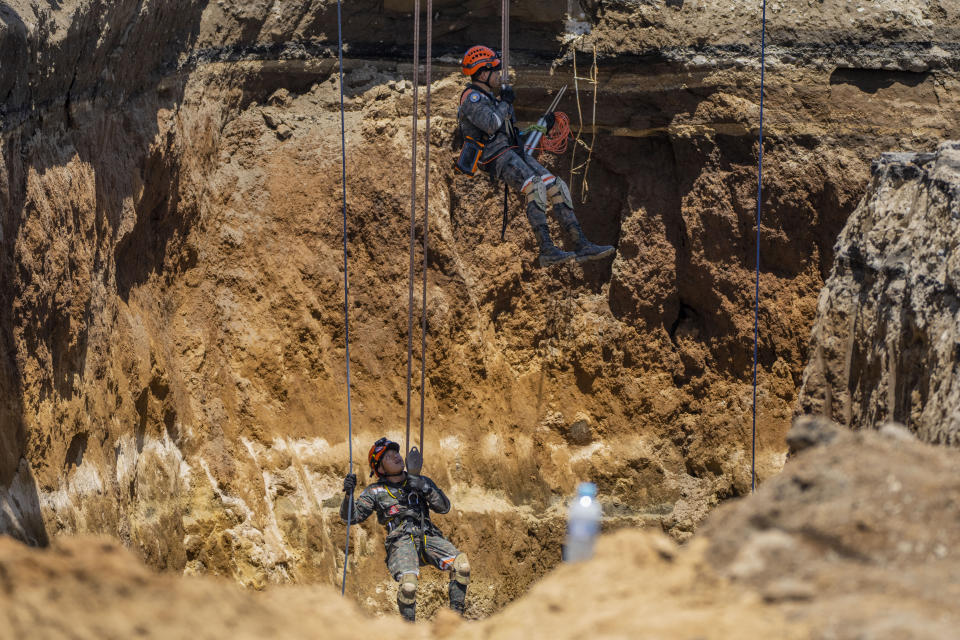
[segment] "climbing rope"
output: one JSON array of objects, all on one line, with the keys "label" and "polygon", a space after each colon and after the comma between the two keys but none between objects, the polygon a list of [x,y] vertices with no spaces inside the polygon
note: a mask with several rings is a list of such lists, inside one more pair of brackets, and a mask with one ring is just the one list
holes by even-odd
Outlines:
[{"label": "climbing rope", "polygon": [[[352,442],[351,381],[350,369],[349,312],[348,249],[347,218],[345,128],[343,77],[342,11],[341,4],[342,0],[338,0],[337,10],[338,32],[338,46],[340,101],[341,133],[342,195],[344,296],[345,334],[346,358],[346,387],[347,409],[349,464],[349,473],[353,474]],[[349,507],[347,523],[343,574],[341,588],[341,595],[345,595],[345,590],[349,553],[350,530],[353,507],[353,492],[349,493]]]},{"label": "climbing rope", "polygon": [[751,469],[751,493],[756,491],[756,436],[758,337],[760,265],[760,229],[762,205],[763,132],[764,95],[765,81],[765,28],[766,0],[763,0],[762,9],[761,54],[760,116],[758,170],[758,183],[756,233],[756,269],[754,319],[753,370],[753,409]]},{"label": "climbing rope", "polygon": [[509,84],[509,49],[510,45],[509,38],[509,23],[510,19],[509,8],[509,0],[502,0],[501,5],[501,27],[502,31],[501,50],[502,69],[501,80],[502,87]]},{"label": "climbing rope", "polygon": [[[409,253],[408,319],[408,351],[407,358],[405,455],[410,455],[410,433],[412,406],[413,316],[415,269],[416,198],[417,190],[417,164],[419,89],[420,2],[416,0],[414,10],[414,49],[412,137],[411,172],[411,215]],[[427,264],[429,253],[429,201],[430,179],[430,136],[431,122],[430,117],[432,58],[432,0],[427,0],[426,5],[427,16],[425,73],[426,79],[424,205],[421,334],[420,426],[419,447],[422,456],[424,441],[425,409],[425,385],[427,326]]]},{"label": "climbing rope", "polygon": [[427,0],[426,7],[427,18],[426,31],[426,49],[425,74],[426,90],[425,113],[425,152],[424,197],[423,250],[422,291],[421,359],[420,402],[420,423],[419,444],[421,456],[421,461],[424,447],[425,403],[425,382],[426,360],[427,326],[427,272],[429,245],[429,211],[430,177],[431,90],[432,36],[432,0]]},{"label": "climbing rope", "polygon": [[408,316],[408,324],[406,388],[406,405],[405,458],[409,455],[410,443],[413,342],[413,308],[414,300],[416,207],[417,164],[419,85],[420,0],[415,0],[414,11],[413,86],[412,131],[411,175],[411,191],[410,195],[411,205],[409,241]]}]

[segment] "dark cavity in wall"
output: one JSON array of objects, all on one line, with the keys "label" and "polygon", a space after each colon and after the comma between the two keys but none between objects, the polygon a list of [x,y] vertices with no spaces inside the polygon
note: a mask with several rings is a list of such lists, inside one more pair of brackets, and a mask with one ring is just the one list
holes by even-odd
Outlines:
[{"label": "dark cavity in wall", "polygon": [[830,76],[830,85],[847,84],[852,85],[867,93],[874,94],[879,90],[889,88],[897,84],[912,88],[919,86],[931,77],[930,72],[887,71],[889,70],[837,68]]}]

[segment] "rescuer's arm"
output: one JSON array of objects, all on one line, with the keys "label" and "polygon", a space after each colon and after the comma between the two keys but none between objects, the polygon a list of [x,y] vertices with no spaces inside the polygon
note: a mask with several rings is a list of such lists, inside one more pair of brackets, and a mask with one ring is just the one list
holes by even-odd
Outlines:
[{"label": "rescuer's arm", "polygon": [[359,496],[353,498],[353,511],[351,515],[350,510],[350,499],[356,484],[356,478],[355,474],[349,474],[344,481],[344,489],[345,495],[340,507],[340,518],[346,524],[349,515],[351,523],[356,523],[363,522],[372,514],[376,507],[373,497],[366,490]]}]

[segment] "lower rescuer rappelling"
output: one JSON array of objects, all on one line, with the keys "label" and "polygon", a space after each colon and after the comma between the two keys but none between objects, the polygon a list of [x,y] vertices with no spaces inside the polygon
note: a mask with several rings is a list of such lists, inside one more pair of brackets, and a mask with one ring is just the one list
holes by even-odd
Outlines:
[{"label": "lower rescuer rappelling", "polygon": [[[372,476],[376,474],[378,481],[366,487],[359,497],[355,499],[351,521],[359,523],[368,518],[373,512],[377,513],[378,522],[386,528],[386,564],[394,579],[400,583],[397,598],[398,609],[404,618],[412,622],[415,618],[419,567],[430,564],[443,571],[450,571],[449,596],[450,608],[463,615],[467,586],[470,580],[470,568],[466,554],[460,552],[429,519],[429,510],[443,515],[451,509],[450,501],[429,477],[407,474],[398,443],[382,438],[371,447],[368,457]],[[340,508],[340,517],[345,523],[349,514],[349,502],[357,481],[356,474],[348,474],[344,481],[345,497]]]},{"label": "lower rescuer rappelling", "polygon": [[[575,215],[569,188],[563,180],[553,175],[530,155],[524,152],[520,134],[516,131],[513,104],[516,92],[508,85],[501,88],[499,99],[494,96],[495,72],[502,66],[499,57],[491,48],[476,45],[467,51],[462,61],[462,72],[471,78],[471,82],[461,95],[458,113],[459,131],[464,146],[456,167],[462,172],[473,175],[477,168],[482,168],[494,178],[502,180],[525,198],[527,218],[539,243],[539,266],[548,266],[574,260],[583,262],[605,258],[615,252],[615,247],[594,244],[585,237]],[[550,236],[545,215],[549,205],[569,242],[572,252],[556,248]],[[548,114],[548,127],[553,127],[553,114]]]}]

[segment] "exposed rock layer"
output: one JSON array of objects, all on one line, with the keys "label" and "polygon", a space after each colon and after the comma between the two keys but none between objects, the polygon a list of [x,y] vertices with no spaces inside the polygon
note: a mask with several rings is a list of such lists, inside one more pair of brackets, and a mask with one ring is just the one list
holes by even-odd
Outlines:
[{"label": "exposed rock layer", "polygon": [[799,402],[801,412],[823,414],[858,430],[886,420],[900,421],[928,442],[960,445],[960,226],[960,142],[945,142],[932,153],[887,153],[874,163],[872,179],[864,199],[848,221],[837,242],[835,264],[820,296],[812,340],[812,356],[805,372]]}]

